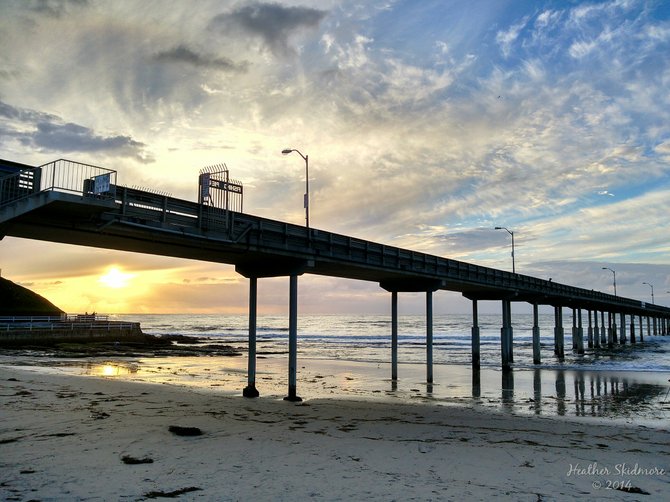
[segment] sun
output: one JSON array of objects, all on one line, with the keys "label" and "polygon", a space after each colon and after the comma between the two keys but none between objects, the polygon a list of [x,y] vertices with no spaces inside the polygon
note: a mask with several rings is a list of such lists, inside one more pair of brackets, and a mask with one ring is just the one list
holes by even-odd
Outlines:
[{"label": "sun", "polygon": [[129,274],[122,271],[117,267],[113,266],[108,269],[107,273],[99,278],[99,282],[110,288],[118,289],[126,287],[129,285],[129,281],[134,277],[134,274]]}]

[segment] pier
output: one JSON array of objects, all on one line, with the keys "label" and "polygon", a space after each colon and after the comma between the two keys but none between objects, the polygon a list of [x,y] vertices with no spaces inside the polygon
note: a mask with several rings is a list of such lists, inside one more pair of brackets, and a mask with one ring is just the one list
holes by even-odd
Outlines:
[{"label": "pier", "polygon": [[224,165],[202,171],[199,180],[199,202],[186,201],[152,191],[126,187],[118,184],[116,171],[62,159],[37,167],[0,160],[0,237],[9,236],[228,264],[249,281],[249,347],[248,382],[244,396],[256,397],[256,331],[258,278],[289,277],[289,327],[288,400],[297,401],[298,277],[310,274],[374,282],[390,293],[391,313],[391,379],[398,379],[398,304],[400,293],[419,292],[426,294],[426,381],[432,383],[433,293],[439,290],[458,291],[472,302],[472,364],[475,369],[480,366],[478,301],[498,301],[501,306],[501,368],[511,370],[514,360],[511,302],[529,303],[533,309],[533,363],[541,364],[538,306],[543,305],[554,307],[554,353],[559,359],[565,356],[564,308],[572,312],[571,348],[578,353],[585,353],[583,313],[588,315],[586,346],[596,349],[643,341],[646,335],[667,335],[670,327],[670,308],[646,303],[641,301],[382,244],[322,230],[242,213],[242,185],[230,179]]}]

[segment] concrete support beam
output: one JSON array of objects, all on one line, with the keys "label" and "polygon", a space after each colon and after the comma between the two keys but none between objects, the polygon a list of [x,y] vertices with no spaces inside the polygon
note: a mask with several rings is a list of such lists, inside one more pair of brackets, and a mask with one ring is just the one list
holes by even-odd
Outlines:
[{"label": "concrete support beam", "polygon": [[555,306],[555,317],[554,340],[554,351],[556,356],[560,359],[564,358],[564,332],[563,323],[562,306]]},{"label": "concrete support beam", "polygon": [[651,319],[648,315],[647,318],[647,336],[651,336],[652,335],[651,324]]},{"label": "concrete support beam", "polygon": [[298,402],[303,400],[297,394],[297,324],[298,302],[298,275],[291,275],[289,281],[289,358],[288,375],[289,379],[288,390],[288,394],[284,399],[288,401]]},{"label": "concrete support beam", "polygon": [[473,369],[480,369],[480,330],[478,322],[478,305],[477,300],[472,300],[472,307],[473,311],[472,318],[472,334],[471,338],[472,348],[472,365]]},{"label": "concrete support beam", "polygon": [[605,312],[601,310],[601,343],[603,346],[607,344],[608,338],[607,336],[608,330],[605,323]]},{"label": "concrete support beam", "polygon": [[502,367],[503,371],[507,371],[511,369],[511,364],[513,360],[512,352],[513,354],[512,345],[513,341],[511,321],[511,302],[508,300],[502,300],[502,316],[501,339],[501,347]]},{"label": "concrete support beam", "polygon": [[620,313],[620,334],[619,341],[622,345],[626,343],[626,324],[625,315],[624,313]]},{"label": "concrete support beam", "polygon": [[398,291],[391,291],[391,327],[391,358],[392,380],[395,381],[398,379]]},{"label": "concrete support beam", "polygon": [[576,350],[578,354],[584,354],[584,341],[583,330],[582,313],[582,309],[577,309],[577,319],[576,342]]},{"label": "concrete support beam", "polygon": [[248,381],[247,386],[243,390],[243,397],[254,398],[259,396],[259,392],[256,388],[256,343],[257,321],[257,278],[251,277],[249,280],[249,322],[248,345]]},{"label": "concrete support beam", "polygon": [[540,337],[539,318],[538,306],[535,302],[533,305],[533,325],[532,332],[533,356],[533,360],[534,364],[540,364],[541,362]]},{"label": "concrete support beam", "polygon": [[616,319],[616,313],[615,311],[612,315],[612,341],[615,345],[619,343],[619,326],[617,326]]},{"label": "concrete support beam", "polygon": [[426,361],[427,383],[432,384],[433,382],[433,291],[427,291],[426,294]]},{"label": "concrete support beam", "polygon": [[631,314],[630,331],[630,340],[631,344],[635,344],[636,342],[635,329],[635,316]]},{"label": "concrete support beam", "polygon": [[588,317],[587,338],[587,344],[588,348],[594,348],[593,328],[592,321],[592,312],[589,308],[588,313]]},{"label": "concrete support beam", "polygon": [[608,323],[607,338],[607,342],[608,348],[612,348],[614,344],[614,336],[615,324],[613,327],[612,318],[612,313],[608,311]]},{"label": "concrete support beam", "polygon": [[572,350],[577,353],[577,309],[573,307],[572,312]]},{"label": "concrete support beam", "polygon": [[599,314],[598,316],[598,311],[594,311],[594,339],[593,337],[594,348],[600,348],[600,338],[601,338],[599,325],[598,322]]}]

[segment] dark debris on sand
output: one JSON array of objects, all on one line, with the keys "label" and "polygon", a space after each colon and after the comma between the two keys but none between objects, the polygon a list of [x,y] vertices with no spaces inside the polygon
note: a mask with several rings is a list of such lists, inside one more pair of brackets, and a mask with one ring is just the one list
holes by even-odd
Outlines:
[{"label": "dark debris on sand", "polygon": [[153,499],[156,498],[174,498],[178,497],[183,494],[202,490],[201,488],[195,487],[188,487],[168,492],[162,491],[151,491],[144,494],[144,497]]}]

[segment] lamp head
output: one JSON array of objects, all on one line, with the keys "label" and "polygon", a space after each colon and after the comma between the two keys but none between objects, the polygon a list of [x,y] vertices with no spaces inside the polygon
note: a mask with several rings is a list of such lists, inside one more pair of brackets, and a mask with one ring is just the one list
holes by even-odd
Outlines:
[{"label": "lamp head", "polygon": [[495,227],[495,230],[500,230],[504,228],[501,227]]},{"label": "lamp head", "polygon": [[284,149],[283,151],[282,149],[282,154],[286,155],[291,153],[295,150],[291,149]]}]

